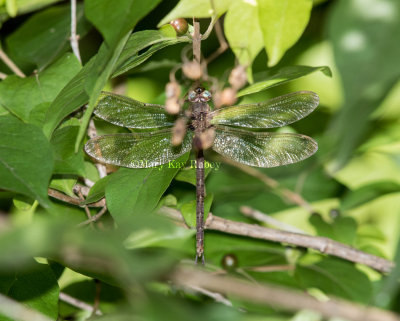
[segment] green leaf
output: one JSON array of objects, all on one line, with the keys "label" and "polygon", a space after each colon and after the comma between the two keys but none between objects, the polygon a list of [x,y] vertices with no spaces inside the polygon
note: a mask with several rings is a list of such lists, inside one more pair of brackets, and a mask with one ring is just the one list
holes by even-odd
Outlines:
[{"label": "green leaf", "polygon": [[[195,186],[196,186],[196,171],[194,163],[193,165],[192,163],[191,167],[187,167],[183,169],[176,175],[174,179],[178,181],[186,182]],[[210,167],[205,167],[204,174],[205,178],[207,178],[208,174],[214,169]],[[212,163],[205,161],[205,164],[212,164]],[[217,165],[220,166],[220,164]]]},{"label": "green leaf", "polygon": [[161,0],[148,0],[144,1],[126,0],[122,0],[118,1],[118,5],[111,1],[105,0],[85,0],[85,10],[86,16],[100,32],[103,36],[106,43],[112,47],[122,39],[130,30],[134,28],[138,21],[149,13]]},{"label": "green leaf", "polygon": [[370,301],[372,293],[372,288],[371,283],[366,275],[360,271],[351,263],[337,259],[330,258],[326,258],[315,264],[307,266],[298,266],[295,271],[295,275],[304,288],[318,288],[327,294],[331,294],[336,296],[366,304]]},{"label": "green leaf", "polygon": [[312,7],[312,0],[283,0],[279,1],[271,0],[258,0],[258,10],[260,26],[263,34],[264,43],[269,60],[268,61],[268,66],[273,66],[277,64],[287,50],[295,44],[300,37],[308,23]]},{"label": "green leaf", "polygon": [[332,42],[335,59],[341,77],[345,100],[342,107],[329,128],[328,136],[333,140],[332,155],[336,155],[329,166],[334,170],[341,168],[354,154],[354,150],[366,138],[371,118],[371,114],[381,103],[390,90],[396,83],[400,76],[400,71],[397,67],[400,54],[400,33],[396,32],[400,29],[400,2],[396,0],[386,0],[383,7],[381,2],[373,0],[367,0],[360,2],[355,2],[340,0],[334,3],[329,21],[328,28],[329,37]]},{"label": "green leaf", "polygon": [[249,66],[248,73],[249,78],[252,82],[251,75],[251,64],[255,58],[264,46],[263,41],[262,34],[260,29],[256,3],[255,1],[235,1],[230,6],[224,20],[224,26],[225,34],[231,48],[241,65]]},{"label": "green leaf", "polygon": [[24,121],[29,122],[31,112],[37,105],[52,101],[66,84],[80,70],[80,64],[74,55],[68,53],[57,61],[44,71],[30,77],[25,78],[21,78],[17,76],[10,76],[0,83],[0,103],[10,111]]},{"label": "green leaf", "polygon": [[[28,307],[36,310],[49,317],[54,320],[56,320],[58,315],[58,299],[60,290],[54,274],[51,268],[46,264],[40,264],[36,262],[32,262],[30,271],[16,273],[15,280],[12,285],[5,294],[11,298],[22,303]],[[9,320],[11,319],[5,318],[0,316],[1,321]]]},{"label": "green leaf", "polygon": [[101,91],[103,89],[112,73],[116,62],[130,34],[126,34],[121,40],[116,43],[115,47],[108,47],[104,41],[95,58],[94,63],[90,65],[87,71],[86,78],[84,82],[84,88],[89,97],[89,102],[87,110],[81,120],[82,121],[75,144],[75,151],[77,152],[84,136],[85,136],[87,127]]},{"label": "green leaf", "polygon": [[[123,49],[116,63],[116,67],[112,77],[115,77],[126,72],[142,63],[152,56],[156,52],[168,46],[184,42],[190,42],[191,40],[187,37],[168,37],[158,30],[145,30],[134,33],[130,36]],[[152,46],[143,53],[139,54],[139,52],[150,46]]]},{"label": "green leaf", "polygon": [[[108,208],[112,216],[118,223],[122,223],[126,220],[133,216],[139,216],[148,214],[155,209],[161,197],[171,182],[173,178],[180,169],[179,168],[157,167],[143,169],[134,169],[120,168],[116,173],[112,175],[106,187],[106,200]],[[175,161],[179,162],[186,163],[190,153],[186,153]]]},{"label": "green leaf", "polygon": [[108,183],[112,175],[109,175],[104,177],[95,183],[91,188],[88,195],[83,203],[84,204],[88,204],[93,203],[98,201],[105,196],[105,190]]},{"label": "green leaf", "polygon": [[[211,17],[213,12],[210,1],[208,0],[181,0],[172,11],[170,11],[158,24],[158,28],[165,24],[169,22],[178,18],[192,18],[193,16],[197,18],[202,18]],[[214,2],[216,14],[219,16],[226,12],[228,8],[232,1],[230,0],[219,0]]]},{"label": "green leaf", "polygon": [[71,113],[75,111],[89,101],[89,95],[84,91],[84,84],[87,74],[91,67],[95,62],[95,56],[73,77],[60,92],[54,100],[47,111],[43,130],[47,137],[50,137],[55,129],[62,120]]},{"label": "green leaf", "polygon": [[50,185],[49,187],[60,191],[72,197],[76,197],[76,196],[73,192],[73,188],[77,182],[77,178],[73,178],[66,176],[59,176],[61,177],[54,178],[51,180]]},{"label": "green leaf", "polygon": [[307,66],[290,66],[281,68],[278,72],[271,75],[262,76],[254,75],[255,79],[260,78],[264,80],[258,81],[244,89],[238,92],[237,97],[240,97],[246,95],[251,94],[262,91],[281,84],[289,82],[308,75],[315,72],[320,71],[327,76],[331,78],[332,74],[330,68],[326,66],[315,67]]},{"label": "green leaf", "polygon": [[328,223],[322,219],[320,215],[315,214],[311,216],[309,220],[316,230],[318,235],[330,238],[337,241],[350,245],[354,245],[356,237],[357,229],[357,224],[355,220],[351,217],[346,217],[340,216],[335,219],[332,223]]},{"label": "green leaf", "polygon": [[17,0],[6,0],[6,8],[7,12],[10,16],[11,17],[15,17],[17,14],[18,9],[17,4]]},{"label": "green leaf", "polygon": [[55,131],[50,141],[53,146],[54,154],[55,165],[54,170],[54,174],[69,174],[74,175],[85,176],[85,170],[83,148],[79,149],[77,153],[74,152],[75,141],[79,130],[79,126],[67,126],[59,129]]},{"label": "green leaf", "polygon": [[[180,209],[183,217],[184,217],[185,222],[189,227],[194,228],[196,227],[196,200],[194,200],[182,205]],[[204,202],[204,221],[207,219],[212,203],[214,197],[213,194],[210,194],[205,197]]]},{"label": "green leaf", "polygon": [[349,210],[355,208],[375,199],[388,194],[392,193],[396,193],[400,192],[400,184],[390,181],[383,181],[366,185],[359,188],[353,191],[349,191],[341,200],[341,210]]},{"label": "green leaf", "polygon": [[47,197],[47,188],[53,168],[53,152],[49,143],[40,129],[32,125],[26,124],[11,116],[0,117],[0,131],[2,134],[2,139],[0,145],[0,187],[12,191],[23,194],[39,201],[42,206],[49,207],[49,201]]},{"label": "green leaf", "polygon": [[[25,22],[13,33],[5,40],[9,49],[10,55],[17,63],[20,62],[35,64],[41,70],[46,66],[52,62],[69,48],[70,44],[69,38],[71,31],[70,4],[61,6],[51,7],[32,16]],[[83,4],[78,4],[76,16],[77,20],[77,33],[81,38],[86,34],[90,27],[84,16],[84,11]]]}]

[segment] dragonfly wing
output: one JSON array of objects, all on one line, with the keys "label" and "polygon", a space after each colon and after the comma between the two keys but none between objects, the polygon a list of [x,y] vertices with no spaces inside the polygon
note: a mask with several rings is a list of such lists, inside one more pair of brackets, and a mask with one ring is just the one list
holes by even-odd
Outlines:
[{"label": "dragonfly wing", "polygon": [[317,151],[318,147],[317,143],[311,138],[307,136],[298,134],[288,133],[254,132],[242,130],[221,126],[216,127],[216,136],[214,142],[213,149],[220,154],[237,162],[252,166],[263,167],[274,167],[294,163],[302,160],[312,155]]},{"label": "dragonfly wing", "polygon": [[230,106],[218,109],[210,113],[211,120],[211,124],[218,125],[224,125],[249,128],[270,128],[281,127],[294,122],[308,115],[318,106],[319,98],[316,93],[308,91],[300,91],[277,97],[265,102],[244,105]]},{"label": "dragonfly wing", "polygon": [[85,151],[91,156],[99,161],[114,165],[132,168],[145,168],[157,166],[166,163],[179,157],[189,151],[192,146],[192,133],[188,132],[180,146],[172,146],[171,141],[172,135],[171,130],[163,130],[155,132],[135,133],[105,135],[96,137],[88,141],[85,146]]},{"label": "dragonfly wing", "polygon": [[175,116],[168,114],[163,106],[143,103],[124,96],[106,92],[102,92],[97,103],[94,113],[97,116],[109,122],[119,126],[131,128],[144,129],[169,127],[173,126],[177,116]]}]

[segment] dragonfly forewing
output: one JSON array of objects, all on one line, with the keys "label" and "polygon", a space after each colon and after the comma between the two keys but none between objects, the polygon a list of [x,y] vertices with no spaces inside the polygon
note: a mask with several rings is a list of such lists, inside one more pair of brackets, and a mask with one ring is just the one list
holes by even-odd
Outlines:
[{"label": "dragonfly forewing", "polygon": [[224,126],[217,126],[213,149],[220,154],[237,162],[251,166],[264,167],[274,167],[294,163],[302,160],[312,155],[317,151],[318,147],[317,143],[311,138],[307,136],[298,134],[288,133],[254,132],[236,129]]},{"label": "dragonfly forewing", "polygon": [[173,126],[176,119],[176,116],[171,115],[166,112],[164,107],[160,105],[148,104],[140,102],[124,96],[106,92],[102,92],[97,103],[94,114],[104,120],[116,125],[129,128],[144,129],[160,128]]},{"label": "dragonfly forewing", "polygon": [[318,95],[313,92],[307,91],[300,91],[277,97],[267,101],[259,103],[245,105],[230,106],[218,109],[210,113],[210,123],[214,125],[225,125],[229,126],[259,129],[272,128],[281,127],[294,122],[308,115],[318,106],[319,100]]},{"label": "dragonfly forewing", "polygon": [[85,146],[85,151],[91,156],[101,162],[121,166],[132,168],[145,168],[152,167],[164,164],[179,157],[187,152],[191,151],[193,135],[190,131],[187,133],[181,145],[177,146],[172,146],[171,141],[172,134],[171,130],[163,130],[155,132],[135,133],[118,134],[99,136],[88,141]]}]

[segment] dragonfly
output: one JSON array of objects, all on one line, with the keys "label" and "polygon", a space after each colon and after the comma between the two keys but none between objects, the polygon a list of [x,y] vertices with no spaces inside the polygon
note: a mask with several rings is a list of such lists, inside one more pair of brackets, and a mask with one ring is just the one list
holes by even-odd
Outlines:
[{"label": "dragonfly", "polygon": [[[196,264],[200,258],[204,265],[204,200],[205,194],[204,177],[204,149],[209,147],[223,156],[242,164],[266,168],[291,164],[305,159],[317,152],[318,146],[315,140],[303,134],[265,131],[265,129],[282,127],[297,121],[311,113],[319,105],[319,98],[316,93],[309,91],[294,92],[259,103],[229,106],[211,110],[209,102],[212,97],[210,91],[198,86],[187,95],[188,109],[178,115],[172,115],[167,112],[164,106],[140,102],[124,96],[106,92],[102,92],[93,113],[100,118],[113,124],[135,130],[134,132],[98,136],[89,140],[85,146],[85,150],[90,156],[103,163],[132,168],[146,168],[162,165],[174,160],[194,149],[196,157]],[[185,133],[180,141],[174,144],[174,125],[183,118]],[[206,144],[204,137],[209,137]]]}]

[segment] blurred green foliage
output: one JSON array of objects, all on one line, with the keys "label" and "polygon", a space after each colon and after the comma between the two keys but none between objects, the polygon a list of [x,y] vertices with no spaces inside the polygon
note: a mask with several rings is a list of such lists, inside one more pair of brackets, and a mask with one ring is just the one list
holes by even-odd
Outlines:
[{"label": "blurred green foliage", "polygon": [[[177,17],[200,18],[202,33],[206,30],[213,12],[210,0],[152,1],[123,0],[118,2],[91,0],[79,1],[77,8],[77,27],[82,63],[70,52],[70,4],[51,0],[0,0],[1,49],[28,77],[17,77],[2,59],[0,69],[3,78],[0,83],[0,292],[54,320],[189,320],[216,320],[277,321],[322,320],[318,313],[303,310],[295,314],[228,296],[233,307],[224,306],[203,294],[178,288],[168,281],[168,274],[181,260],[193,260],[195,255],[194,230],[185,229],[154,213],[162,206],[181,210],[189,227],[194,225],[195,176],[193,169],[119,169],[108,167],[109,175],[101,179],[92,161],[83,151],[87,126],[100,91],[107,88],[145,102],[163,103],[170,70],[180,63],[182,50],[192,42],[187,35],[176,37],[169,27],[157,28]],[[245,64],[251,83],[239,93],[240,103],[257,102],[296,90],[312,90],[320,95],[320,105],[314,113],[284,130],[304,133],[317,139],[320,149],[314,156],[303,162],[279,168],[257,170],[300,195],[312,205],[313,212],[293,204],[278,191],[237,168],[224,164],[207,172],[206,212],[231,220],[258,224],[240,212],[240,206],[247,205],[310,234],[327,237],[372,254],[394,260],[397,264],[391,275],[383,275],[366,267],[305,249],[212,231],[206,231],[205,249],[207,269],[221,272],[228,255],[236,259],[237,265],[225,272],[258,283],[266,282],[306,291],[317,297],[334,296],[399,312],[400,236],[400,74],[400,2],[396,0],[338,0],[334,1],[288,0],[285,8],[281,2],[268,0],[230,1],[215,0],[215,13],[220,19],[230,48],[207,66],[209,74],[223,84],[237,61]],[[76,227],[100,208],[84,208],[47,196],[49,187],[69,197],[79,206],[106,199],[108,210],[96,223]],[[97,299],[102,317],[59,300],[60,291],[92,306]],[[217,38],[213,32],[202,44],[202,53],[206,58],[219,47]],[[99,135],[125,130],[94,118]],[[89,184],[94,182],[85,201],[74,192],[75,184]],[[0,320],[9,320],[6,307],[0,299]],[[192,84],[178,72],[177,77],[185,91]],[[214,153],[206,152],[206,160],[220,161]],[[259,267],[273,268],[269,271],[256,271]],[[194,158],[186,153],[181,161]],[[95,294],[100,283],[100,297]]]}]

